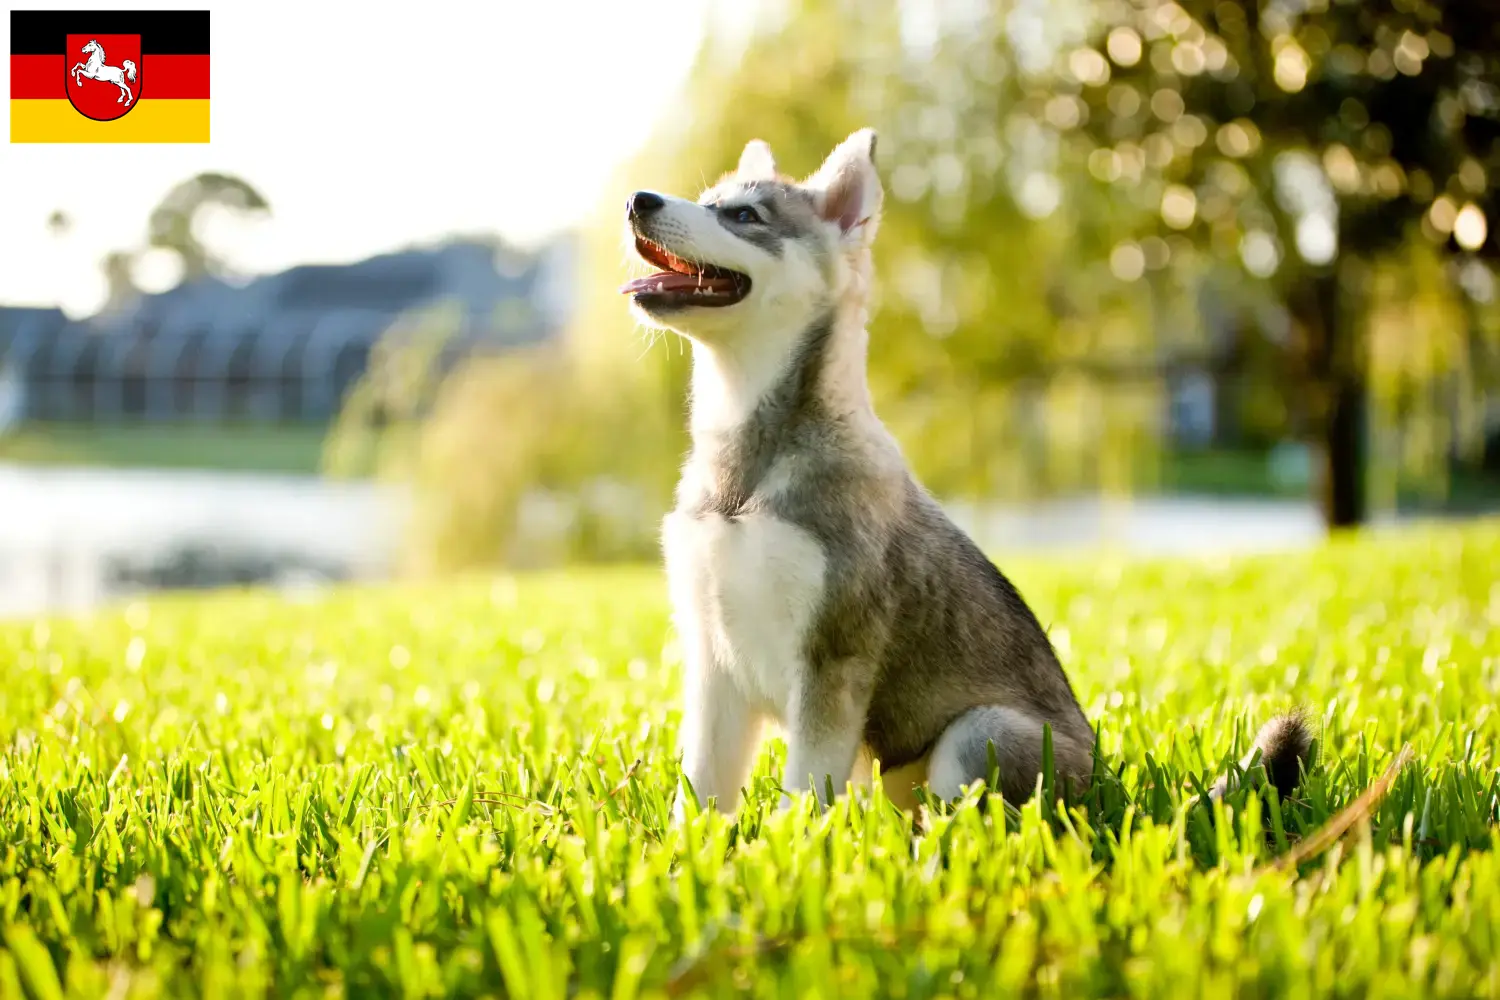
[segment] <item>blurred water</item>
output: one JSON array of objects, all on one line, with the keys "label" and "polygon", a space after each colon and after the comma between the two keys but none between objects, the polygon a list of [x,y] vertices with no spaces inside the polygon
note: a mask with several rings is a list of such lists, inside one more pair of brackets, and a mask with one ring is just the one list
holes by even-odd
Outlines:
[{"label": "blurred water", "polygon": [[1318,508],[1308,501],[1192,496],[1156,496],[1114,501],[1099,497],[1043,501],[1023,506],[947,504],[949,515],[991,553],[1114,549],[1146,555],[1214,555],[1263,552],[1300,548],[1320,541],[1326,534]]},{"label": "blurred water", "polygon": [[[279,560],[284,567],[264,582],[304,586],[310,572],[294,563],[322,565],[324,578],[378,579],[393,567],[407,506],[397,487],[286,476],[178,471],[32,467],[0,464],[0,616],[86,609],[122,593],[121,584],[111,580],[110,560],[151,561],[188,548]],[[1279,550],[1307,546],[1324,536],[1317,512],[1310,503],[1197,497],[1157,497],[1120,504],[1092,498],[1043,502],[1023,506],[952,504],[949,511],[987,550],[999,554],[1033,551],[1085,551],[1102,547],[1148,554],[1212,554]]]},{"label": "blurred water", "polygon": [[88,608],[112,596],[108,569],[111,558],[143,564],[181,550],[215,550],[224,558],[289,560],[286,583],[301,581],[295,562],[327,566],[344,578],[378,578],[390,571],[404,511],[401,493],[366,483],[344,483],[305,477],[182,471],[28,467],[0,464],[0,614],[15,615]]}]

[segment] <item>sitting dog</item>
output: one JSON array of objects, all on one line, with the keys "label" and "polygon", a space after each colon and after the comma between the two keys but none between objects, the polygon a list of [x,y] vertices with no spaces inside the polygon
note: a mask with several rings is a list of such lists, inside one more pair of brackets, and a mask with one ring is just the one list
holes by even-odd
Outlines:
[{"label": "sitting dog", "polygon": [[[683,773],[699,797],[732,812],[746,780],[764,720],[780,723],[788,745],[784,790],[842,791],[860,759],[879,759],[891,799],[909,807],[917,784],[946,799],[988,773],[992,745],[1004,798],[1020,803],[1034,792],[1043,763],[1044,727],[1050,727],[1056,781],[1083,789],[1092,773],[1093,733],[1044,630],[1020,594],[914,478],[897,444],[873,411],[866,378],[867,306],[883,190],[875,166],[876,133],[865,128],[840,144],[816,173],[800,183],[779,174],[767,144],[750,141],[734,171],[693,201],[643,190],[628,198],[627,220],[637,253],[659,272],[624,284],[635,314],[650,326],[675,331],[692,342],[691,449],[662,535],[671,601],[686,664],[680,749]],[[1269,766],[1297,750],[1298,722],[1281,720],[1281,737],[1257,746]]]}]

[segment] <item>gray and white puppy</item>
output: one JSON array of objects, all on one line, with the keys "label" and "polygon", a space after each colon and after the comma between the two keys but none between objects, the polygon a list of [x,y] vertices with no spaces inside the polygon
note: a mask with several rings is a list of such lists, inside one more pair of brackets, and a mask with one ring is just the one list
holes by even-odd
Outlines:
[{"label": "gray and white puppy", "polygon": [[735,171],[693,201],[647,191],[630,196],[626,213],[638,255],[661,271],[625,284],[638,318],[692,341],[691,451],[662,533],[672,606],[686,661],[681,745],[682,769],[700,799],[734,810],[766,720],[781,724],[787,743],[785,790],[841,791],[854,776],[857,760],[879,759],[891,799],[910,806],[915,784],[948,799],[987,773],[993,743],[1004,796],[1018,803],[1034,792],[1042,764],[1045,725],[1051,727],[1057,779],[1084,788],[1092,770],[1093,734],[1042,626],[1017,591],[912,476],[897,444],[872,410],[866,377],[867,307],[882,191],[874,160],[876,134],[865,128],[841,143],[817,172],[800,184],[780,175],[764,142],[749,142]]}]

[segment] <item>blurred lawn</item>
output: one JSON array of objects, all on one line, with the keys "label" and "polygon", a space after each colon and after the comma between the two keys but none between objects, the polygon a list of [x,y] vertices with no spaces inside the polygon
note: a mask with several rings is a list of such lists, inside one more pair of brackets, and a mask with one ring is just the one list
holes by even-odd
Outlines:
[{"label": "blurred lawn", "polygon": [[[30,423],[0,436],[0,461],[45,465],[92,465],[110,467],[154,467],[312,474],[319,472],[326,427],[293,425],[135,424],[98,425]],[[1168,453],[1160,464],[1160,489],[1167,491],[1256,495],[1300,495],[1298,488],[1277,485],[1269,474],[1266,457],[1260,453],[1217,450]]]},{"label": "blurred lawn", "polygon": [[45,465],[85,465],[122,468],[144,467],[311,474],[319,472],[325,428],[317,425],[297,426],[186,424],[31,424],[0,434],[0,461]]},{"label": "blurred lawn", "polygon": [[[668,826],[679,665],[658,570],[628,568],[325,593],[290,602],[264,593],[160,597],[84,618],[0,625],[0,997],[31,996],[740,996],[1480,996],[1500,992],[1500,584],[1500,520],[1335,542],[1300,555],[1212,561],[1022,560],[1005,566],[1048,626],[1103,743],[1095,787],[1066,814],[1037,799],[1018,810],[977,794],[921,831],[877,797],[844,801],[828,814],[772,811],[779,743],[759,762],[756,785],[736,822],[703,815],[681,831]],[[1229,815],[1194,805],[1193,796],[1262,719],[1298,702],[1319,722],[1325,753],[1301,791],[1284,802],[1256,782],[1231,794]],[[1408,740],[1416,760],[1344,844],[1288,873],[1261,868],[1366,790]]]},{"label": "blurred lawn", "polygon": [[[1272,475],[1270,457],[1264,452],[1212,449],[1169,452],[1162,459],[1156,492],[1222,496],[1269,497],[1288,499],[1307,498],[1310,494],[1308,486],[1295,481],[1279,480]],[[1460,466],[1452,470],[1446,488],[1403,481],[1397,491],[1400,509],[1412,511],[1492,512],[1500,508],[1500,473],[1478,469],[1471,466]]]},{"label": "blurred lawn", "polygon": [[[118,468],[161,468],[310,475],[320,474],[326,428],[317,425],[213,424],[128,424],[106,425],[32,423],[0,435],[0,462],[42,465],[79,465]],[[1165,453],[1155,469],[1142,475],[1141,492],[1294,499],[1309,496],[1306,487],[1274,479],[1266,453],[1223,449],[1196,449]],[[1454,471],[1447,495],[1425,494],[1404,487],[1400,496],[1403,508],[1484,512],[1500,507],[1500,475],[1461,468]]]}]

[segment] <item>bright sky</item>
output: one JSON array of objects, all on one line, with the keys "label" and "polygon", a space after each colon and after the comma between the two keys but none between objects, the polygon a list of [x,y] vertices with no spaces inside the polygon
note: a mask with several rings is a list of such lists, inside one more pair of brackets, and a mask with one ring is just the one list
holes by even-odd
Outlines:
[{"label": "bright sky", "polygon": [[[456,232],[492,231],[528,243],[576,223],[590,210],[610,170],[637,148],[670,106],[697,50],[710,0],[562,0],[353,5],[322,0],[237,0],[212,8],[212,143],[205,145],[9,145],[9,104],[0,105],[0,304],[61,304],[76,316],[94,311],[105,291],[97,262],[109,251],[141,243],[149,211],[171,186],[203,170],[231,171],[255,185],[272,205],[273,219],[263,225],[219,230],[214,245],[239,266],[258,273],[306,262],[342,262]],[[73,220],[72,232],[60,240],[45,225],[58,208]],[[157,0],[153,8],[201,8],[204,2]],[[0,52],[9,52],[9,17],[0,19]],[[87,6],[135,8],[139,0],[105,1]],[[9,60],[0,69],[8,97]]]}]

